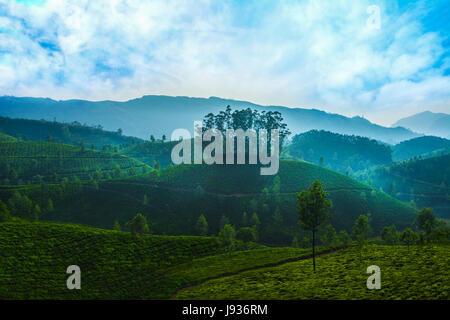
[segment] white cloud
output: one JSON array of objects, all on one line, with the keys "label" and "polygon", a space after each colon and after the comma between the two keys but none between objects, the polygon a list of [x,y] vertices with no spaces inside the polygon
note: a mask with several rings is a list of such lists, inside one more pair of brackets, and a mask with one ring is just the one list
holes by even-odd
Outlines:
[{"label": "white cloud", "polygon": [[[74,98],[125,100],[147,94],[160,94],[202,96],[217,96],[250,100],[257,103],[313,107],[350,115],[363,114],[385,124],[393,123],[397,119],[390,110],[407,112],[421,108],[450,108],[448,77],[441,74],[448,61],[439,68],[433,67],[444,52],[442,36],[432,32],[425,32],[418,21],[423,12],[421,8],[399,13],[390,2],[380,4],[382,12],[382,26],[380,30],[369,30],[366,26],[368,1],[283,1],[267,10],[256,7],[251,23],[241,22],[240,11],[227,2],[200,0],[175,1],[161,0],[148,1],[126,0],[67,1],[47,0],[43,6],[25,6],[14,1],[0,0],[0,6],[6,9],[6,15],[0,18],[0,28],[10,31],[0,33],[0,52],[12,52],[0,61],[0,93],[22,96],[48,96],[59,99]],[[43,48],[38,42],[45,43],[54,50]]]}]

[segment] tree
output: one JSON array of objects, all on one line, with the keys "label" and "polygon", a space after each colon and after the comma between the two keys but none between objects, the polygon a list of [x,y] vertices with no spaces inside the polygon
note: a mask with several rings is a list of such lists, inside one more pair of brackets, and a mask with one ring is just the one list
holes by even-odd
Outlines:
[{"label": "tree", "polygon": [[141,213],[137,213],[136,216],[131,219],[127,222],[125,226],[131,229],[132,233],[135,234],[139,234],[148,233],[149,231],[149,227],[147,222],[147,218]]},{"label": "tree", "polygon": [[198,219],[195,227],[197,234],[203,236],[207,235],[208,229],[208,224],[206,219],[204,215],[202,214],[201,214]]},{"label": "tree", "polygon": [[166,140],[166,135],[162,135],[162,142],[164,143]]},{"label": "tree", "polygon": [[330,248],[334,248],[338,246],[337,239],[336,231],[332,225],[330,224],[328,224],[325,229],[325,231],[321,238],[321,243],[326,247]]},{"label": "tree", "polygon": [[396,225],[392,225],[389,227],[385,227],[382,229],[381,236],[382,240],[386,243],[390,245],[395,245],[399,240],[399,235],[395,226]]},{"label": "tree", "polygon": [[295,248],[299,248],[299,244],[297,236],[294,236],[291,244],[291,247]]},{"label": "tree", "polygon": [[237,231],[236,238],[236,239],[241,240],[245,242],[252,242],[256,241],[256,233],[254,229],[255,228],[246,227],[242,227]]},{"label": "tree", "polygon": [[114,222],[113,229],[113,230],[118,231],[122,231],[121,228],[120,224],[117,220]]},{"label": "tree", "polygon": [[148,205],[148,199],[147,194],[144,194],[143,201],[143,205],[146,206]]},{"label": "tree", "polygon": [[229,244],[233,242],[235,238],[236,233],[234,227],[229,224],[225,224],[224,226],[219,233],[219,236],[225,243]]},{"label": "tree", "polygon": [[419,238],[418,234],[411,229],[410,228],[406,228],[401,234],[400,238],[402,242],[404,242],[407,246],[409,252],[409,249],[410,245],[414,244],[415,242],[416,244],[419,239]]},{"label": "tree", "polygon": [[303,237],[302,241],[301,242],[301,247],[305,249],[309,248],[311,244],[310,239],[306,237]]},{"label": "tree", "polygon": [[219,225],[220,230],[221,230],[226,226],[224,225],[230,224],[230,222],[228,218],[229,217],[227,217],[224,215],[222,215]]},{"label": "tree", "polygon": [[155,142],[155,138],[153,134],[150,136],[150,140],[153,144]]},{"label": "tree", "polygon": [[341,230],[338,235],[339,241],[341,246],[345,247],[344,248],[348,247],[351,243],[351,239],[349,235],[346,230]]},{"label": "tree", "polygon": [[254,213],[253,214],[250,219],[250,224],[251,226],[255,226],[258,227],[260,223],[259,217],[258,216],[256,212]]},{"label": "tree", "polygon": [[47,207],[46,211],[48,212],[52,212],[54,211],[54,207],[53,202],[51,198],[48,199]]},{"label": "tree", "polygon": [[362,250],[363,248],[366,243],[368,235],[369,235],[370,231],[369,219],[367,215],[360,215],[355,222],[355,223],[352,230],[352,235],[353,237],[356,241],[358,245],[360,256],[360,260],[361,262],[361,258]]},{"label": "tree", "polygon": [[0,222],[4,222],[9,220],[11,218],[10,213],[10,212],[7,207],[5,203],[4,202],[0,200]]},{"label": "tree", "polygon": [[297,194],[298,203],[297,208],[299,216],[299,223],[301,227],[312,232],[313,268],[315,273],[315,236],[321,225],[329,221],[331,217],[328,209],[332,207],[332,200],[327,199],[328,195],[324,189],[320,181],[317,180],[312,183],[308,190],[304,190],[300,193]]},{"label": "tree", "polygon": [[426,240],[430,240],[432,232],[436,224],[436,217],[432,209],[430,208],[424,208],[419,212],[417,217],[415,223],[419,229],[424,231],[426,236]]}]

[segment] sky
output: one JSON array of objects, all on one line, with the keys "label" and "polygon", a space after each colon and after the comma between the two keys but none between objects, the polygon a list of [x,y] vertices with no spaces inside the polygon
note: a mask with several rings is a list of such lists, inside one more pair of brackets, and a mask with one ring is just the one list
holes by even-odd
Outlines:
[{"label": "sky", "polygon": [[450,6],[449,0],[406,1],[380,0],[312,0],[308,1],[218,0],[94,0],[0,0],[0,95],[47,97],[55,99],[126,100],[150,94],[201,97],[213,96],[248,101],[264,105],[281,105],[291,107],[314,108],[348,116],[362,116],[376,123],[390,125],[400,118],[427,110],[450,113]]}]

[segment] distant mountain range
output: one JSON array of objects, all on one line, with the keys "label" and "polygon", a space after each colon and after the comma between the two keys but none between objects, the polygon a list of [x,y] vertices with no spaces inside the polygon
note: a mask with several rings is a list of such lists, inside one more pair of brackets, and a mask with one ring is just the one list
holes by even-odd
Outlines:
[{"label": "distant mountain range", "polygon": [[411,130],[416,132],[420,132],[425,134],[438,136],[450,139],[450,114],[440,113],[435,113],[427,111],[421,113],[408,117],[401,119],[394,124],[393,127],[397,127],[400,126]]},{"label": "distant mountain range", "polygon": [[234,109],[251,108],[261,110],[281,112],[292,133],[296,134],[315,129],[350,135],[356,135],[368,137],[391,144],[395,144],[422,135],[401,127],[389,128],[374,124],[364,118],[358,117],[351,118],[314,109],[294,108],[289,108],[281,106],[263,106],[244,101],[229,100],[215,97],[203,98],[160,96],[150,95],[124,102],[108,101],[95,102],[82,100],[57,101],[46,98],[23,98],[6,96],[0,97],[0,115],[13,118],[56,120],[60,122],[70,122],[75,121],[92,125],[100,124],[107,130],[116,130],[120,127],[126,135],[149,139],[150,135],[160,136],[164,134],[169,137],[173,130],[179,128],[193,129],[193,121],[202,119],[207,114],[211,112],[216,113],[230,105]]}]

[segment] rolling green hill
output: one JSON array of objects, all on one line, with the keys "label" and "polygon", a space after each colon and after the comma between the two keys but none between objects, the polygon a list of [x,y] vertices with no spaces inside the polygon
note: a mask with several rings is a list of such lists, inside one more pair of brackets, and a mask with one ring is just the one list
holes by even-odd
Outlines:
[{"label": "rolling green hill", "polygon": [[294,136],[291,144],[286,147],[283,153],[283,157],[294,159],[302,159],[334,170],[343,173],[351,174],[354,171],[361,170],[375,165],[391,163],[392,160],[390,147],[377,141],[365,137],[345,135],[324,131],[313,130],[308,132]]},{"label": "rolling green hill", "polygon": [[421,156],[423,157],[430,153],[437,152],[449,152],[448,149],[450,149],[450,140],[442,138],[431,136],[426,136],[422,137],[416,138],[404,141],[392,147],[393,151],[393,160],[397,162],[410,159]]},{"label": "rolling green hill", "polygon": [[102,149],[103,146],[112,147],[126,146],[143,142],[143,140],[138,138],[133,137],[123,136],[120,131],[113,132],[103,130],[101,126],[89,126],[78,122],[66,123],[62,123],[54,121],[19,119],[13,119],[5,117],[0,117],[0,132],[23,140],[36,141],[46,141],[61,142],[67,144],[79,145],[81,141],[88,147],[94,145],[96,149]]},{"label": "rolling green hill", "polygon": [[[212,278],[248,269],[301,259],[311,255],[310,250],[290,248],[266,248],[260,245],[251,250],[243,250],[245,246],[226,247],[218,238],[208,237],[133,235],[127,232],[103,230],[79,225],[54,223],[14,221],[0,224],[0,299],[168,299],[178,289]],[[78,265],[81,270],[81,290],[67,290],[66,283],[68,276],[65,271],[69,265]]]},{"label": "rolling green hill", "polygon": [[48,182],[57,182],[65,178],[72,180],[76,177],[82,180],[91,179],[94,175],[98,175],[97,180],[104,178],[118,177],[119,173],[127,175],[141,173],[147,166],[143,163],[125,156],[108,152],[102,152],[61,144],[63,143],[11,141],[5,142],[0,142],[0,180],[2,184],[24,184]]},{"label": "rolling green hill", "polygon": [[172,148],[179,142],[144,142],[134,145],[130,146],[121,150],[120,149],[120,153],[132,158],[136,159],[150,166],[154,166],[155,162],[159,162],[162,169],[168,166],[172,163],[171,158],[171,154]]},{"label": "rolling green hill", "polygon": [[95,186],[89,181],[78,186],[55,184],[29,186],[18,188],[0,188],[0,198],[5,202],[16,191],[26,194],[41,207],[45,207],[49,197],[54,202],[54,211],[42,213],[41,220],[48,220],[79,223],[106,228],[111,228],[116,219],[123,225],[138,212],[143,213],[149,221],[153,232],[159,234],[177,235],[196,234],[195,225],[200,214],[205,214],[209,227],[209,234],[216,235],[219,231],[220,220],[225,217],[237,228],[247,226],[253,213],[257,213],[260,223],[258,227],[259,240],[264,243],[273,244],[290,244],[294,235],[300,239],[306,234],[299,228],[296,207],[296,193],[307,188],[316,179],[322,181],[334,205],[331,211],[333,216],[332,223],[338,230],[343,229],[350,231],[356,218],[361,214],[370,214],[372,228],[376,233],[384,226],[395,223],[400,230],[411,224],[417,213],[414,209],[395,199],[366,185],[335,172],[305,162],[281,161],[279,173],[277,177],[259,175],[259,168],[255,166],[227,166],[183,165],[169,168],[159,171],[155,170],[145,175],[110,181],[101,181]]},{"label": "rolling green hill", "polygon": [[[450,246],[434,246],[424,247],[414,246],[413,248],[371,245],[364,249],[361,263],[359,257],[359,251],[355,248],[349,249],[322,256],[317,259],[318,269],[316,273],[312,272],[311,261],[307,260],[289,263],[280,266],[249,271],[238,274],[209,281],[183,290],[176,295],[176,299],[201,299],[205,300],[218,299],[237,300],[241,299],[252,300],[295,300],[299,299],[368,300],[424,300],[449,300],[450,278],[448,271],[448,265],[450,261]],[[368,276],[366,268],[371,265],[379,266],[381,271],[381,290],[367,290],[366,283]]]},{"label": "rolling green hill", "polygon": [[382,166],[370,171],[369,178],[374,186],[381,188],[393,196],[406,202],[413,201],[417,207],[432,207],[439,216],[448,219],[450,210],[450,168],[448,164],[450,163],[450,155],[441,156],[419,160],[411,160],[402,162],[394,163],[388,166]]}]

